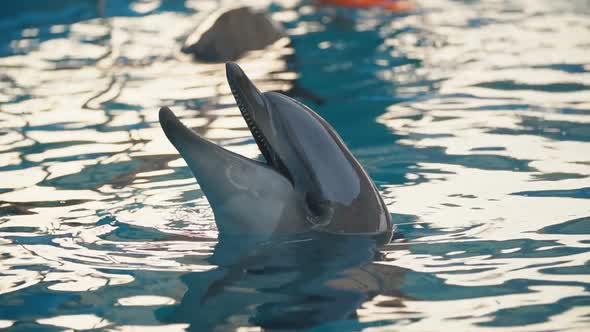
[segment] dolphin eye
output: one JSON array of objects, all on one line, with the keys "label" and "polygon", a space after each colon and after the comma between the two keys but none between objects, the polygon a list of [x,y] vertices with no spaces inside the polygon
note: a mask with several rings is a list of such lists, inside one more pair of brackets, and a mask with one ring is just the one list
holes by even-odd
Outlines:
[{"label": "dolphin eye", "polygon": [[313,194],[307,193],[305,196],[305,201],[309,211],[314,215],[317,216],[321,216],[322,214],[322,204],[320,200],[316,198]]},{"label": "dolphin eye", "polygon": [[321,226],[325,225],[330,222],[330,218],[332,213],[332,208],[330,202],[322,199],[311,193],[306,193],[305,197],[305,201],[309,214],[307,218],[308,222],[316,226]]}]

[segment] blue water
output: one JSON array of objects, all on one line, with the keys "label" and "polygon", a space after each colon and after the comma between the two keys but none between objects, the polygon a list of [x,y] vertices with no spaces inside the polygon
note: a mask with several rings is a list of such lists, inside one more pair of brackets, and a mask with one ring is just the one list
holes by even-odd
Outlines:
[{"label": "blue water", "polygon": [[218,239],[212,212],[190,172],[158,126],[157,109],[166,104],[202,136],[253,159],[260,155],[227,89],[223,65],[196,63],[178,51],[185,37],[219,4],[214,1],[27,1],[3,3],[0,21],[0,327],[15,331],[90,330],[219,330],[404,331],[577,331],[590,329],[590,8],[588,1],[420,1],[415,12],[396,15],[375,10],[345,10],[296,1],[259,2],[285,25],[294,47],[253,53],[238,62],[263,90],[286,91],[311,106],[334,126],[380,188],[398,229],[391,243],[378,249],[370,239],[359,237],[301,237],[260,244],[249,238]]}]

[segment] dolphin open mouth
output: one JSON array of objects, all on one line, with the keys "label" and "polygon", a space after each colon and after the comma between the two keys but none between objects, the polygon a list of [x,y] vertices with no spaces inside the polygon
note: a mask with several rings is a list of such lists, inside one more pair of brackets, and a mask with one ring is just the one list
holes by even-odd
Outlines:
[{"label": "dolphin open mouth", "polygon": [[220,231],[230,234],[258,234],[293,233],[313,230],[346,234],[391,234],[393,229],[387,209],[374,184],[331,126],[317,114],[299,102],[281,94],[273,92],[261,93],[236,63],[227,63],[226,67],[228,83],[242,115],[266,162],[256,161],[227,150],[203,138],[186,126],[166,107],[161,108],[159,114],[160,123],[166,135],[185,160],[211,205]]},{"label": "dolphin open mouth", "polygon": [[[259,91],[249,79],[238,65],[234,63],[227,63],[226,68],[227,78],[233,95],[236,101],[240,111],[254,139],[265,160],[267,165],[289,180],[293,185],[293,179],[289,171],[282,161],[279,155],[271,145],[264,132],[271,120],[272,115],[267,106],[267,100],[264,94]],[[190,129],[183,125],[168,107],[162,107],[159,114],[160,122],[164,131],[169,139],[181,153],[186,160],[189,149],[189,145],[198,143],[208,145],[215,145],[200,137]],[[267,124],[266,128],[261,127],[260,123]]]},{"label": "dolphin open mouth", "polygon": [[255,141],[267,163],[292,182],[292,178],[288,170],[264,134],[257,122],[262,118],[269,120],[270,115],[267,108],[265,95],[259,91],[237,64],[230,62],[226,64],[226,73],[228,82],[239,109]]}]

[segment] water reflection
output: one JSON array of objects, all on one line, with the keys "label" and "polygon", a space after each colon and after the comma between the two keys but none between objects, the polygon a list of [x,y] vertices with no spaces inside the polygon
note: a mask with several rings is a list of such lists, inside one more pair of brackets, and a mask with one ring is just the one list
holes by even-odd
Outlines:
[{"label": "water reflection", "polygon": [[241,238],[221,238],[210,260],[218,268],[204,272],[186,274],[182,278],[188,289],[179,304],[162,310],[156,314],[165,322],[190,322],[190,331],[217,330],[229,329],[233,326],[258,326],[268,329],[301,329],[336,320],[355,319],[357,309],[362,303],[378,294],[398,296],[405,269],[372,263],[377,253],[375,240],[368,237],[312,236],[261,245],[248,244]]}]

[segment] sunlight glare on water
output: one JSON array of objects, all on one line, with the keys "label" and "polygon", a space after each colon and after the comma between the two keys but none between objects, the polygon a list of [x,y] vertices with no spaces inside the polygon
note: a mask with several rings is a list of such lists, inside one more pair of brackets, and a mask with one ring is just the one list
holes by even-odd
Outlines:
[{"label": "sunlight glare on water", "polygon": [[0,328],[19,330],[107,329],[117,331],[294,329],[392,331],[484,330],[505,331],[582,330],[590,328],[590,203],[590,5],[585,1],[419,1],[415,12],[399,14],[321,6],[309,1],[255,1],[284,25],[294,48],[280,47],[250,53],[238,62],[262,91],[284,91],[303,101],[330,122],[376,182],[398,227],[393,241],[382,249],[375,262],[363,240],[322,243],[295,241],[245,252],[246,238],[220,246],[212,212],[191,173],[160,129],[157,109],[166,105],[199,134],[237,153],[256,159],[259,153],[227,87],[223,64],[197,63],[179,51],[186,36],[220,4],[215,1],[59,1],[4,3],[0,21]]}]

